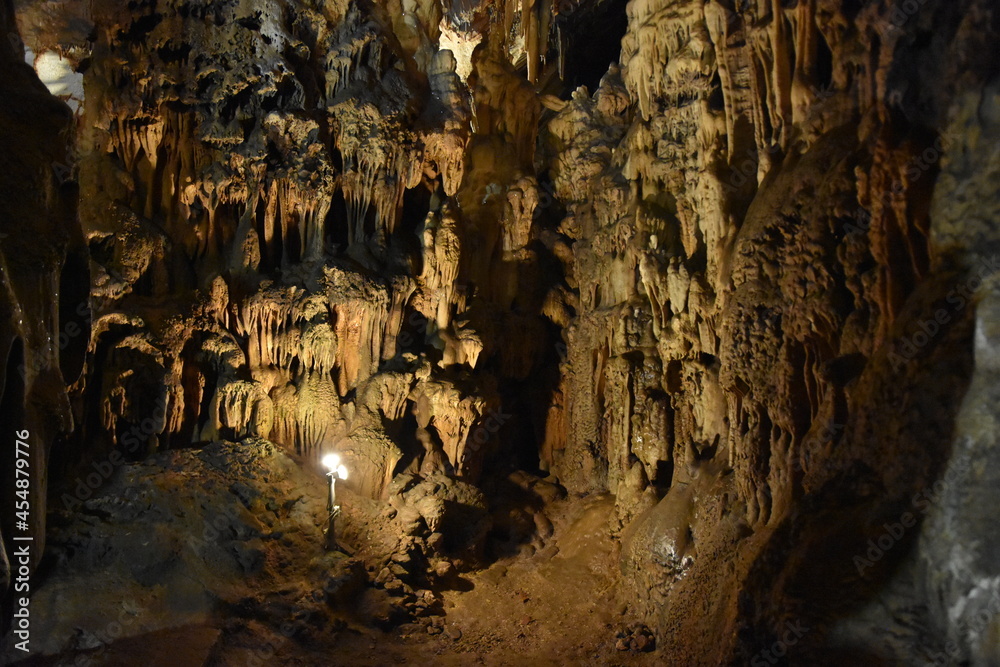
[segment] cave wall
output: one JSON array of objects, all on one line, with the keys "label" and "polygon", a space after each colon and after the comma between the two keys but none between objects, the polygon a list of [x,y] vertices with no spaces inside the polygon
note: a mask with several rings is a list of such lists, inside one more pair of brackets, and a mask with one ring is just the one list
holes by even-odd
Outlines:
[{"label": "cave wall", "polygon": [[[0,443],[0,483],[4,489],[0,501],[0,591],[7,592],[11,577],[7,556],[14,551],[11,535],[34,535],[30,567],[37,566],[44,548],[49,456],[52,445],[66,437],[75,427],[66,387],[80,379],[89,333],[89,278],[85,245],[75,211],[77,192],[71,173],[72,114],[67,106],[51,95],[24,59],[24,50],[10,2],[0,3],[0,142],[3,167],[0,171],[0,319]],[[28,466],[15,464],[20,457]]]},{"label": "cave wall", "polygon": [[[435,4],[381,8],[356,3],[96,2],[79,19],[93,25],[92,44],[81,60],[86,94],[80,142],[81,215],[94,261],[95,317],[79,436],[82,450],[99,456],[117,446],[134,459],[160,450],[223,438],[266,437],[316,461],[325,450],[342,450],[355,474],[349,484],[368,495],[379,498],[395,471],[420,468],[425,457],[475,482],[497,447],[496,415],[531,375],[547,366],[554,377],[556,332],[543,313],[548,282],[543,258],[532,246],[532,214],[539,195],[532,164],[539,106],[533,90],[508,62],[509,40],[502,31],[483,42],[471,25],[484,20],[485,7],[443,13]],[[469,79],[473,57],[483,74]],[[454,51],[438,48],[450,38]]]},{"label": "cave wall", "polygon": [[[580,290],[580,314],[568,328],[567,437],[553,469],[578,492],[607,488],[616,494],[625,598],[659,621],[667,653],[691,664],[749,663],[786,636],[789,622],[816,630],[795,641],[794,656],[814,661],[910,661],[942,650],[945,637],[957,643],[948,657],[985,663],[997,654],[995,614],[975,628],[968,621],[997,598],[993,543],[973,536],[992,532],[996,521],[970,509],[991,496],[989,407],[990,317],[983,310],[995,261],[995,188],[975,185],[994,171],[990,111],[973,121],[972,106],[992,108],[995,67],[975,45],[996,44],[996,13],[988,4],[802,2],[798,3],[632,2],[620,61],[592,95],[578,93],[541,132],[556,193],[567,206],[560,230],[575,241],[569,269]],[[891,536],[899,548],[868,550],[907,514],[926,525]],[[967,448],[973,468],[960,468],[938,496],[946,464]],[[977,445],[961,445],[969,436],[974,419]]]},{"label": "cave wall", "polygon": [[[379,499],[397,472],[452,473],[471,482],[509,466],[548,470],[575,494],[610,491],[616,499],[612,525],[621,542],[622,597],[657,626],[664,654],[692,664],[749,663],[793,622],[812,628],[795,646],[802,659],[909,659],[953,637],[956,655],[986,664],[992,630],[963,621],[997,595],[990,516],[991,497],[993,276],[995,259],[996,10],[985,0],[901,2],[658,0],[528,3],[144,1],[67,4],[57,21],[50,3],[24,1],[17,18],[37,54],[67,41],[84,77],[86,101],[76,120],[81,219],[92,260],[94,315],[84,380],[73,388],[78,424],[65,458],[93,459],[117,447],[130,457],[217,440],[262,436],[312,460],[333,448],[347,456],[353,489]],[[952,479],[887,555],[859,568],[857,558],[941,479]]]}]

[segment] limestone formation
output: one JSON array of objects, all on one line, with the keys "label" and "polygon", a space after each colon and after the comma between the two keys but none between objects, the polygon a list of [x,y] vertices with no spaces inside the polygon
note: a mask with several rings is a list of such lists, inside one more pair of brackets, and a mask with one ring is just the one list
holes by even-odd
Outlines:
[{"label": "limestone formation", "polygon": [[[44,531],[50,459],[54,445],[63,441],[76,425],[67,390],[80,380],[90,332],[89,276],[86,247],[75,212],[78,190],[72,176],[75,161],[69,151],[72,114],[65,104],[51,96],[25,61],[25,48],[17,33],[11,7],[0,6],[0,26],[6,38],[0,40],[0,149],[4,159],[0,175],[0,193],[3,203],[0,219],[0,310],[4,313],[0,330],[0,430],[3,442],[0,469],[0,546],[5,552],[0,561],[0,590],[6,591],[9,578],[7,555],[13,552],[12,536],[38,535],[30,563],[37,566],[44,548]],[[28,467],[15,466],[18,457],[28,463]]]},{"label": "limestone formation", "polygon": [[[189,464],[204,477],[202,453],[249,451],[265,466],[311,476],[324,453],[338,452],[348,467],[343,535],[360,549],[351,562],[330,563],[330,608],[357,606],[363,622],[387,627],[445,613],[438,595],[493,559],[554,557],[560,503],[605,506],[616,571],[613,594],[636,622],[609,632],[609,651],[653,652],[663,664],[756,664],[780,641],[792,664],[916,664],[945,654],[953,664],[991,665],[1000,659],[1000,554],[995,507],[996,374],[1000,105],[996,62],[1000,15],[992,0],[554,0],[366,3],[355,0],[95,0],[89,3],[19,0],[1,17],[16,39],[1,45],[3,228],[0,232],[0,302],[10,321],[0,334],[3,437],[30,428],[33,445],[33,530],[44,537],[46,486],[70,495],[83,470],[120,453],[132,478],[158,492]],[[24,60],[23,37],[34,54],[58,53],[82,75],[84,94],[76,112],[48,93]],[[224,561],[271,573],[282,549],[245,550],[243,535]],[[13,530],[10,500],[3,498],[0,536]],[[420,632],[464,636],[428,619]],[[116,480],[93,503],[129,492]],[[812,629],[786,642],[788,623]],[[9,583],[9,565],[0,558],[0,590]],[[200,572],[201,552],[182,566]]]}]

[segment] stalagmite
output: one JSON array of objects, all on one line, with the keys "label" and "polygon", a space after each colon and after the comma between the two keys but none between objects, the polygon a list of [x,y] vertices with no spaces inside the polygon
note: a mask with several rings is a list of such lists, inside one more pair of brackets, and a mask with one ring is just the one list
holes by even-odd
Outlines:
[{"label": "stalagmite", "polygon": [[[259,0],[55,3],[26,1],[0,6],[0,117],[4,222],[0,234],[2,437],[28,430],[37,456],[30,495],[41,557],[47,511],[57,540],[39,598],[53,605],[36,634],[51,659],[72,659],[105,643],[108,655],[182,631],[193,662],[245,658],[266,642],[288,663],[369,660],[368,624],[394,633],[382,661],[432,662],[450,648],[516,646],[524,662],[641,662],[646,649],[657,664],[846,663],[915,665],[945,651],[955,664],[992,665],[1000,624],[969,625],[1000,591],[993,526],[995,306],[998,97],[995,82],[996,12],[989,0],[862,3],[825,0],[392,0]],[[142,601],[147,616],[106,643],[76,599],[80,562],[91,568],[96,610],[120,587]],[[46,72],[55,61],[87,91],[71,111],[23,60]],[[0,591],[15,578],[10,498],[0,501]],[[551,625],[552,599],[535,592],[565,580],[563,613],[579,638]],[[177,536],[231,505],[227,524],[198,542]],[[898,538],[895,526],[927,488],[936,496]],[[792,642],[782,639],[793,621],[815,629]],[[275,616],[287,617],[294,631],[276,642]],[[461,629],[439,620],[450,614],[475,620]],[[9,450],[4,483],[17,481]]]}]

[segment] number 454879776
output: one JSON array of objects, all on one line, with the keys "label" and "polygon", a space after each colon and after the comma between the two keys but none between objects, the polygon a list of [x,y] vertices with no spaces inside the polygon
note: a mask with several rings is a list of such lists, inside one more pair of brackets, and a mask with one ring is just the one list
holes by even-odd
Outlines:
[{"label": "number 454879776", "polygon": [[28,441],[29,433],[26,429],[15,433],[16,438],[15,461],[15,493],[17,497],[16,508],[17,525],[23,525],[22,522],[27,523],[30,511],[29,490],[30,480],[29,476],[30,464],[30,447]]}]

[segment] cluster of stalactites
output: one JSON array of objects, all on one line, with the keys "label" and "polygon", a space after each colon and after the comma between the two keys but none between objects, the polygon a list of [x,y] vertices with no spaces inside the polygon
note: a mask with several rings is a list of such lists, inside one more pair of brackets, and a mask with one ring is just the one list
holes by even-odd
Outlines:
[{"label": "cluster of stalactites", "polygon": [[[161,222],[168,235],[196,260],[212,260],[232,240],[234,219],[258,217],[242,235],[259,246],[246,255],[263,258],[267,266],[283,266],[321,256],[325,238],[334,236],[326,225],[345,225],[348,245],[365,245],[383,252],[401,217],[404,192],[427,176],[440,178],[445,193],[454,196],[463,177],[463,154],[470,135],[467,97],[450,51],[432,51],[423,61],[432,94],[422,120],[414,122],[424,95],[410,75],[394,65],[401,55],[390,51],[386,28],[352,4],[336,28],[326,25],[313,49],[326,50],[315,62],[323,81],[319,99],[309,100],[292,64],[256,32],[230,27],[275,62],[274,71],[234,82],[217,63],[231,54],[193,51],[185,59],[198,64],[197,80],[208,86],[209,96],[190,97],[190,84],[171,62],[135,69],[134,76],[159,76],[164,87],[131,85],[137,96],[127,99],[104,98],[105,150],[119,157],[132,185],[130,206],[148,219]],[[298,53],[307,48],[291,34],[281,34],[280,12],[261,11],[269,35]],[[133,47],[108,34],[111,50],[130,60]],[[328,216],[336,198],[343,195],[347,220]],[[188,107],[167,106],[175,87]],[[281,152],[289,163],[277,167],[270,156]],[[166,28],[158,27],[150,38],[159,44]],[[224,44],[206,39],[207,47],[223,49]],[[167,9],[163,10],[174,24],[181,19]],[[279,110],[266,112],[263,99]],[[329,127],[329,137],[322,137],[321,126]],[[342,174],[332,167],[341,162]]]},{"label": "cluster of stalactites", "polygon": [[[539,185],[530,176],[540,109],[535,91],[504,57],[505,42],[482,58],[472,52],[489,33],[474,15],[488,15],[484,7],[471,8],[471,15],[446,17],[420,6],[409,26],[428,30],[420,55],[405,52],[412,42],[386,34],[401,27],[351,4],[340,21],[314,13],[301,21],[327,22],[308,39],[282,23],[284,14],[265,2],[259,17],[227,24],[233,43],[196,34],[182,60],[196,75],[184,80],[181,69],[115,34],[105,34],[107,52],[146,64],[141,68],[115,70],[123,85],[106,91],[98,138],[104,152],[118,157],[127,194],[112,203],[132,210],[163,231],[165,252],[182,254],[195,265],[198,281],[222,273],[223,288],[210,309],[228,352],[194,358],[185,343],[148,340],[164,354],[159,362],[168,386],[166,434],[193,431],[191,439],[261,435],[303,452],[320,449],[342,436],[355,407],[346,407],[353,391],[384,371],[384,362],[400,356],[404,314],[421,313],[428,322],[418,346],[438,359],[439,368],[475,368],[488,343],[467,312],[472,291],[460,283],[482,282],[485,298],[509,308],[517,288],[517,266],[527,260]],[[384,282],[353,270],[332,269],[342,251],[366,268],[381,267],[400,230],[405,191],[425,186],[433,193],[428,222],[421,231],[423,268],[416,276]],[[474,138],[473,108],[479,115],[478,132],[507,145],[488,183],[502,210],[497,218],[489,205],[467,213],[459,203],[468,168],[467,148]],[[443,409],[436,418],[449,462],[457,469],[472,466],[465,451],[471,430],[491,404],[463,399],[457,418]],[[534,54],[531,76],[537,76],[539,50],[553,6],[525,4],[514,18]],[[165,33],[187,26],[169,1],[164,11],[174,27],[157,28],[150,43],[162,45]],[[497,263],[503,275],[492,282],[461,275],[469,265],[487,277]],[[232,45],[247,43],[247,62],[223,66],[238,55]],[[455,49],[436,43],[446,26]],[[147,75],[164,86],[126,80]],[[505,342],[503,355],[509,358],[515,345]],[[469,244],[470,232],[484,237]],[[232,67],[248,76],[233,78]]]}]

